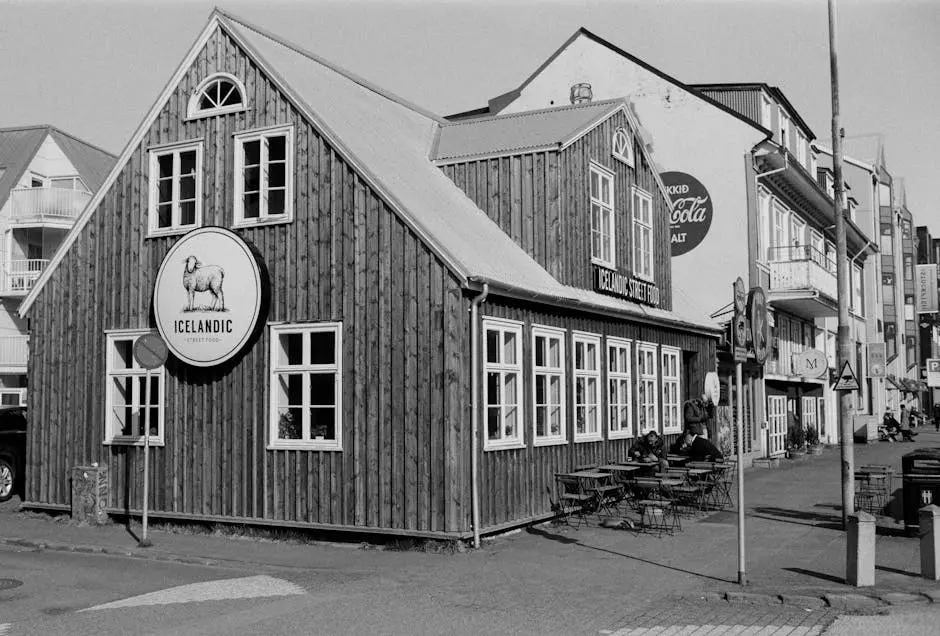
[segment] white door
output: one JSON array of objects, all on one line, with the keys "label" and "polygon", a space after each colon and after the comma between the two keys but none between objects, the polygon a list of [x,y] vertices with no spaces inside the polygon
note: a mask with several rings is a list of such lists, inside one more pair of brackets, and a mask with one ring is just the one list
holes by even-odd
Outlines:
[{"label": "white door", "polygon": [[810,426],[818,432],[819,430],[818,426],[817,405],[816,398],[810,397],[802,397],[802,423],[804,427]]},{"label": "white door", "polygon": [[786,400],[786,396],[767,396],[768,410],[768,454],[771,456],[782,454],[785,450],[786,435],[787,431]]}]

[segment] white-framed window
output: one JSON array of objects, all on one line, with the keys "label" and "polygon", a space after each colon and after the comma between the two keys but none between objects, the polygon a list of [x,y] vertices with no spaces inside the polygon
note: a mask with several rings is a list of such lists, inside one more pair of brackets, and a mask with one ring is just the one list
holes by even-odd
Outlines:
[{"label": "white-framed window", "polygon": [[772,131],[772,105],[770,100],[763,93],[761,96],[761,125],[765,128]]},{"label": "white-framed window", "polygon": [[242,82],[235,76],[227,73],[217,73],[204,80],[196,89],[188,102],[187,117],[192,118],[212,116],[242,111],[247,108],[245,87]]},{"label": "white-framed window", "polygon": [[680,377],[681,373],[681,353],[679,349],[661,347],[663,398],[662,402],[663,422],[663,434],[682,432],[682,423],[680,407],[681,383]]},{"label": "white-framed window", "polygon": [[565,382],[566,372],[565,342],[566,334],[565,330],[539,326],[532,326],[533,399],[534,426],[533,441],[535,445],[566,442],[565,398],[566,388]]},{"label": "white-framed window", "polygon": [[334,322],[318,323],[293,323],[270,326],[270,419],[269,448],[339,451],[342,447],[342,324]]},{"label": "white-framed window", "polygon": [[860,316],[864,315],[863,269],[858,265],[853,263],[851,271],[852,273],[852,308],[855,313]]},{"label": "white-framed window", "polygon": [[634,160],[633,137],[629,130],[624,127],[618,127],[614,133],[612,141],[613,152],[612,153],[615,158],[625,163],[631,167],[635,165]]},{"label": "white-framed window", "polygon": [[244,226],[273,222],[290,222],[293,215],[293,126],[280,126],[274,128],[235,134],[235,226]]},{"label": "white-framed window", "polygon": [[771,197],[768,191],[762,186],[758,188],[758,256],[757,260],[762,262],[769,260],[768,248],[769,242],[769,233],[771,214]]},{"label": "white-framed window", "polygon": [[797,159],[801,166],[808,169],[809,167],[807,163],[807,147],[808,143],[806,135],[801,130],[797,130],[796,138],[796,145],[797,143],[796,151]]},{"label": "white-framed window", "polygon": [[[795,214],[790,214],[790,241],[793,247],[798,247],[804,245],[806,240],[805,236],[806,222]],[[801,258],[803,255],[803,250],[793,250],[792,258]]]},{"label": "white-framed window", "polygon": [[591,240],[591,254],[593,262],[610,267],[614,267],[615,257],[615,250],[614,193],[613,174],[592,163],[590,167]]},{"label": "white-framed window", "polygon": [[652,219],[652,199],[650,194],[633,186],[632,193],[633,221],[633,235],[632,239],[634,264],[633,271],[636,276],[652,281],[654,273],[653,268],[653,242]]},{"label": "white-framed window", "polygon": [[0,406],[27,406],[26,397],[27,388],[11,388],[0,390]]},{"label": "white-framed window", "polygon": [[608,416],[609,439],[634,437],[632,415],[632,345],[631,341],[608,337],[607,344]]},{"label": "white-framed window", "polygon": [[202,177],[203,143],[195,142],[150,150],[149,209],[149,230],[151,235],[168,234],[183,232],[200,226],[202,222]]},{"label": "white-framed window", "polygon": [[486,318],[483,323],[485,353],[484,360],[486,427],[484,450],[522,447],[524,443],[522,428],[523,415],[522,348],[522,324],[514,321]]},{"label": "white-framed window", "polygon": [[771,260],[778,261],[785,261],[789,259],[788,249],[789,227],[789,211],[781,204],[777,200],[773,200],[773,204],[771,234]]},{"label": "white-framed window", "polygon": [[790,133],[790,119],[781,109],[779,114],[780,124],[780,130],[779,135],[780,139],[780,143],[785,149],[790,150],[790,143],[789,139]]},{"label": "white-framed window", "polygon": [[575,426],[574,442],[602,439],[601,420],[600,386],[601,378],[600,355],[600,336],[582,333],[575,333],[572,338],[573,346]]},{"label": "white-framed window", "polygon": [[165,368],[161,367],[150,371],[149,390],[147,386],[147,370],[141,367],[133,355],[133,346],[138,337],[151,332],[148,330],[129,330],[106,333],[106,370],[107,378],[105,424],[105,444],[143,445],[145,436],[149,430],[150,444],[161,446],[164,442],[164,398]]},{"label": "white-framed window", "polygon": [[658,387],[657,349],[656,345],[648,343],[637,343],[637,373],[638,377],[637,390],[637,430],[639,435],[643,435],[649,430],[661,431],[658,422]]}]

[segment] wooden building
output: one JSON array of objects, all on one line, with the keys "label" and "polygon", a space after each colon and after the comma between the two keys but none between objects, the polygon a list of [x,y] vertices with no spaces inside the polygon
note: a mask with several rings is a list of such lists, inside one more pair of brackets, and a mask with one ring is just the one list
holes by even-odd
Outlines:
[{"label": "wooden building", "polygon": [[[149,430],[152,447],[149,509],[155,517],[464,538],[548,517],[553,473],[581,464],[622,457],[638,435],[653,427],[668,435],[681,431],[681,402],[702,391],[705,371],[714,370],[718,327],[675,303],[669,276],[669,202],[631,109],[621,100],[592,103],[584,87],[574,87],[572,106],[450,123],[218,9],[129,142],[113,170],[20,310],[31,323],[27,506],[68,508],[70,468],[95,462],[108,466],[110,512],[135,514],[142,508],[142,437]],[[145,386],[144,371],[131,352],[136,338],[158,329],[174,353]],[[209,237],[237,247],[205,258],[200,280],[186,250]],[[227,353],[202,356],[208,341],[223,342],[233,323],[245,336]],[[234,266],[239,245],[251,264]],[[162,323],[168,305],[177,317]]]}]

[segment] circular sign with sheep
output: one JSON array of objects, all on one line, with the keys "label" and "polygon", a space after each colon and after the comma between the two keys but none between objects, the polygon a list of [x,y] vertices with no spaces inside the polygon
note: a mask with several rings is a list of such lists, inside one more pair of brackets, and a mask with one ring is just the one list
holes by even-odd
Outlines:
[{"label": "circular sign with sheep", "polygon": [[161,264],[154,287],[154,310],[157,326],[170,351],[181,360],[194,366],[207,367],[220,364],[237,354],[248,341],[255,327],[262,305],[261,273],[257,260],[248,245],[234,232],[220,227],[203,227],[188,233],[172,246]]}]

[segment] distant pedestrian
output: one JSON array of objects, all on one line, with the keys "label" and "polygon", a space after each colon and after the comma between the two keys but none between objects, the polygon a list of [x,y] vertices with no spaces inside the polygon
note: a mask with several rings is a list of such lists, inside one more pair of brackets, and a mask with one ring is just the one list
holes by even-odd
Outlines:
[{"label": "distant pedestrian", "polygon": [[935,426],[936,431],[940,432],[940,403],[935,403],[933,407],[933,422]]}]

